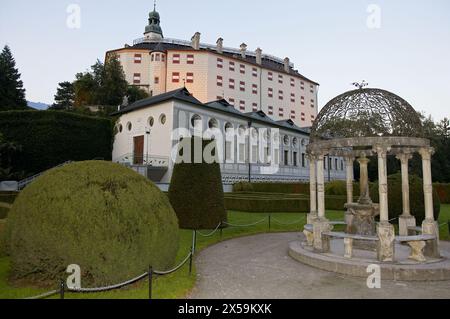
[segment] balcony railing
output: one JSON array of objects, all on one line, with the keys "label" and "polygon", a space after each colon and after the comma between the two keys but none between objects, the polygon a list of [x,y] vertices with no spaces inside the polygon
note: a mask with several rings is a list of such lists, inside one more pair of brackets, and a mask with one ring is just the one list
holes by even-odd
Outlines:
[{"label": "balcony railing", "polygon": [[114,162],[131,165],[138,165],[158,167],[168,167],[169,165],[169,157],[160,156],[156,155],[137,155],[130,153],[121,156],[114,160]]}]

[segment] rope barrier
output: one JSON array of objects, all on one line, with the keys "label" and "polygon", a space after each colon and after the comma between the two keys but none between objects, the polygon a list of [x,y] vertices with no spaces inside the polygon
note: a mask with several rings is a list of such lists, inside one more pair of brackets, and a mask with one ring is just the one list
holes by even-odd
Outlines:
[{"label": "rope barrier", "polygon": [[192,256],[192,252],[189,252],[189,253],[183,261],[176,267],[171,270],[165,271],[153,271],[154,274],[161,275],[167,275],[177,271],[179,269],[186,264],[186,263],[190,258]]},{"label": "rope barrier", "polygon": [[390,222],[394,220],[398,219],[398,217],[394,217],[396,218],[393,218],[387,221]]},{"label": "rope barrier", "polygon": [[448,225],[448,222],[444,222],[446,223],[443,223],[438,226],[439,228],[445,226],[443,225]]},{"label": "rope barrier", "polygon": [[136,282],[139,281],[144,278],[148,275],[148,271],[146,273],[134,278],[119,284],[108,286],[96,288],[67,288],[67,291],[77,293],[87,293],[100,292],[118,289]]},{"label": "rope barrier", "polygon": [[296,221],[289,223],[280,222],[280,221],[273,217],[272,216],[272,220],[276,223],[280,225],[288,226],[298,224],[302,222],[303,220],[304,222],[305,217],[303,217],[300,219]]},{"label": "rope barrier", "polygon": [[233,224],[226,222],[222,222],[225,224],[232,227],[245,227],[254,226],[259,224],[267,220],[270,217],[265,217],[265,218],[257,222],[250,224],[241,225]]},{"label": "rope barrier", "polygon": [[216,233],[219,229],[222,224],[223,223],[219,223],[217,227],[210,233],[206,234],[201,233],[203,232],[197,231],[197,232],[200,236],[205,237],[209,237]]},{"label": "rope barrier", "polygon": [[29,300],[44,299],[50,297],[59,293],[59,291],[57,290],[53,290],[39,295],[27,298],[24,298]]}]

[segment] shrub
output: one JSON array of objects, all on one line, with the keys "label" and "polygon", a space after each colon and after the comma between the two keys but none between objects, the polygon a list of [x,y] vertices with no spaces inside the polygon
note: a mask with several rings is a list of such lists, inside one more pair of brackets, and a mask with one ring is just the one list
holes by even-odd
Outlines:
[{"label": "shrub", "polygon": [[437,184],[434,184],[434,188],[435,188],[438,195],[441,203],[449,204],[450,202],[450,184],[439,183],[435,183]]},{"label": "shrub", "polygon": [[287,198],[283,199],[264,198],[246,197],[225,197],[225,205],[227,210],[231,210],[247,212],[309,212],[309,198],[303,198],[291,199]]},{"label": "shrub", "polygon": [[202,150],[215,148],[215,142],[210,140],[204,140],[196,137],[194,138],[185,138],[180,145],[179,155],[189,149],[190,145],[191,152],[190,161],[181,161],[175,164],[174,167],[168,195],[171,203],[178,217],[181,229],[214,229],[222,222],[227,221],[227,216],[225,208],[223,188],[220,167],[217,161],[211,164],[207,163],[202,155],[200,163],[194,163],[194,158],[195,145],[202,145]]},{"label": "shrub", "polygon": [[[346,196],[347,192],[347,190],[346,181],[340,180],[333,180],[335,181],[327,182],[325,185],[325,189],[326,195],[333,195]],[[360,193],[360,189],[359,182],[353,182],[353,195],[359,197]]]},{"label": "shrub", "polygon": [[0,258],[6,256],[7,254],[7,245],[6,234],[5,230],[6,220],[4,219],[0,219]]},{"label": "shrub", "polygon": [[60,278],[69,264],[77,264],[81,267],[83,283],[97,286],[122,282],[146,271],[150,265],[157,269],[163,270],[173,265],[178,249],[179,236],[177,218],[166,196],[152,183],[144,177],[121,165],[107,162],[94,161],[76,163],[50,170],[28,186],[19,194],[10,212],[7,225],[13,277],[43,281]]},{"label": "shrub", "polygon": [[[422,179],[414,175],[409,175],[409,186],[410,208],[411,214],[416,217],[416,225],[421,225],[421,224],[425,217],[425,215],[423,185]],[[402,214],[403,207],[402,200],[402,188],[401,173],[388,176],[388,195],[389,215],[389,219],[396,218]],[[433,195],[433,203],[435,220],[438,220],[440,209],[440,203],[438,195],[434,188]],[[379,203],[378,181],[371,186],[370,192],[372,200]],[[394,221],[396,224],[397,220]]]},{"label": "shrub", "polygon": [[95,158],[111,159],[112,150],[112,125],[110,119],[104,119],[57,111],[8,111],[0,113],[0,131],[7,140],[20,145],[22,149],[13,160],[12,172],[24,172],[26,176],[35,174],[70,160],[75,161],[91,160]]},{"label": "shrub", "polygon": [[8,204],[12,204],[14,201],[17,195],[17,193],[15,192],[0,192],[0,220],[7,218],[9,210],[10,209],[6,207],[2,207],[2,203]]}]

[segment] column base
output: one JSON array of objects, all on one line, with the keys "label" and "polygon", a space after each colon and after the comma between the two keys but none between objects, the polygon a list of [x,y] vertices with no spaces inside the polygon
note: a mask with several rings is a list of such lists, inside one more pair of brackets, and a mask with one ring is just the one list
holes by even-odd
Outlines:
[{"label": "column base", "polygon": [[344,216],[344,220],[346,224],[346,232],[349,233],[351,232],[349,228],[349,226],[353,224],[353,217],[354,217],[352,213],[347,209]]},{"label": "column base", "polygon": [[408,227],[415,227],[416,225],[416,221],[414,216],[402,215],[399,218],[399,235],[402,236],[408,236],[409,234]]},{"label": "column base", "polygon": [[379,261],[384,262],[390,262],[394,261],[395,251],[395,231],[394,226],[387,222],[380,222],[377,226],[377,233],[379,240],[377,246],[377,256]]},{"label": "column base", "polygon": [[318,215],[317,212],[314,211],[307,214],[307,224],[311,224],[311,226],[314,222],[314,221],[318,219]]},{"label": "column base", "polygon": [[424,250],[424,255],[427,257],[435,258],[439,258],[441,257],[439,251],[439,230],[437,222],[433,220],[431,220],[425,219],[422,224],[422,232],[423,234],[432,235],[436,237],[436,239],[427,241]]},{"label": "column base", "polygon": [[328,220],[323,218],[317,218],[313,223],[313,247],[315,251],[322,252],[329,252],[330,248],[329,242],[329,238],[326,236],[321,235],[325,232],[331,231],[332,229],[332,225],[330,225]]}]

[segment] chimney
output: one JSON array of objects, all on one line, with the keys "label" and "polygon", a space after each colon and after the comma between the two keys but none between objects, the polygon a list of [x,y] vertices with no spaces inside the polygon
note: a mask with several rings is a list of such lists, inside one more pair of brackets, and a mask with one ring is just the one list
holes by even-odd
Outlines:
[{"label": "chimney", "polygon": [[287,56],[284,60],[284,71],[288,73],[289,73],[290,69],[290,60]]},{"label": "chimney", "polygon": [[262,64],[262,50],[258,47],[255,52],[256,54],[256,63],[260,65]]},{"label": "chimney", "polygon": [[221,38],[219,38],[216,43],[217,45],[217,52],[221,54],[222,52],[223,54],[223,39]]},{"label": "chimney", "polygon": [[246,54],[247,46],[245,43],[242,43],[240,46],[241,57],[244,59],[246,58]]},{"label": "chimney", "polygon": [[200,48],[200,38],[201,34],[198,32],[197,31],[191,39],[191,45],[194,50],[199,50]]}]

